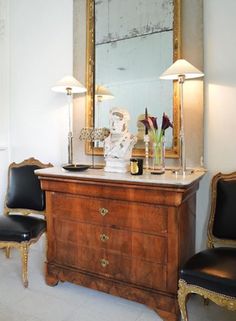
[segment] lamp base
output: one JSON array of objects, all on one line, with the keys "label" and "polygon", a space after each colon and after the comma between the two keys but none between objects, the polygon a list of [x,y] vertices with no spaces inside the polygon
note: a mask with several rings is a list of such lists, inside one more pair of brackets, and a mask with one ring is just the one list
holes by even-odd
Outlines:
[{"label": "lamp base", "polygon": [[83,171],[88,169],[89,167],[90,169],[90,165],[84,164],[64,164],[66,165],[62,165],[62,168],[68,171]]},{"label": "lamp base", "polygon": [[194,169],[186,169],[181,168],[177,169],[173,169],[172,172],[174,174],[177,176],[185,176],[190,175],[194,173]]}]

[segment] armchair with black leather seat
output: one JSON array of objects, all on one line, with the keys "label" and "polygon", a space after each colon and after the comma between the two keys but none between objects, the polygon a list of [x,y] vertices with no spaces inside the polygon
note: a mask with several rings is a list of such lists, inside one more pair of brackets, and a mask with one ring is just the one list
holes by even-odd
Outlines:
[{"label": "armchair with black leather seat", "polygon": [[190,294],[197,294],[201,296],[205,299],[210,300],[221,306],[231,310],[236,311],[236,248],[233,246],[236,246],[236,172],[229,174],[225,174],[219,173],[213,177],[211,187],[211,209],[208,227],[208,234],[207,249],[196,254],[185,263],[180,272],[179,288],[178,293],[178,301],[183,321],[188,321],[188,317],[186,307],[186,301]]},{"label": "armchair with black leather seat", "polygon": [[4,215],[0,215],[0,248],[4,248],[6,251],[6,256],[10,258],[10,248],[17,248],[20,250],[22,261],[22,277],[24,286],[28,287],[27,267],[28,263],[28,250],[30,245],[36,242],[45,231],[46,229],[46,223],[43,217],[38,217],[34,214],[44,214],[45,204],[45,197],[43,192],[40,187],[40,182],[38,178],[34,173],[34,170],[41,168],[51,167],[51,164],[44,164],[34,158],[30,158],[18,164],[14,163],[10,164],[8,171],[8,185],[4,211]]}]

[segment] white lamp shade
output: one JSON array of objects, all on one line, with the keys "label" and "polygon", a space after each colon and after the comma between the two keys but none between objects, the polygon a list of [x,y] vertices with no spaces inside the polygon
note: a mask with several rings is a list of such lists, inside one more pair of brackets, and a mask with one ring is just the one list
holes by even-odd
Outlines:
[{"label": "white lamp shade", "polygon": [[66,76],[64,77],[56,83],[56,85],[52,87],[52,89],[53,91],[67,94],[69,89],[71,93],[83,93],[87,91],[86,89],[78,80],[71,76]]},{"label": "white lamp shade", "polygon": [[96,85],[95,91],[95,95],[99,101],[114,99],[114,97],[112,93],[104,86],[98,85]]},{"label": "white lamp shade", "polygon": [[180,77],[178,76],[185,76],[185,79],[190,79],[202,77],[204,76],[204,74],[190,63],[183,59],[179,59],[166,70],[160,77],[160,79],[175,80],[176,80]]}]

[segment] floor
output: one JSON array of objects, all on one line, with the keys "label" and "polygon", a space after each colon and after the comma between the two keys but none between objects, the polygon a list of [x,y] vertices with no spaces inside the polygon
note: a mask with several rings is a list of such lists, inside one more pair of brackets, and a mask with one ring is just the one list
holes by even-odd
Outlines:
[{"label": "floor", "polygon": [[[29,270],[29,289],[24,289],[21,283],[20,268],[20,258],[17,250],[12,250],[12,256],[10,260],[6,259],[2,250],[0,252],[0,321],[95,321],[162,321],[155,312],[143,305],[69,283],[60,283],[54,287],[47,286],[44,281],[43,270],[43,245],[33,247],[30,251]],[[218,307],[212,303],[208,306],[203,306],[202,301],[197,296],[193,296],[188,305],[189,313],[189,321],[236,321],[236,313],[228,311]]]}]

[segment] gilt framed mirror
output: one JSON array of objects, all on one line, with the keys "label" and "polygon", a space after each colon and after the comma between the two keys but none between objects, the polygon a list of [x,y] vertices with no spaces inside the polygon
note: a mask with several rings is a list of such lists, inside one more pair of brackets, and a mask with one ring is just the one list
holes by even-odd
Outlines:
[{"label": "gilt framed mirror", "polygon": [[[178,87],[175,82],[159,80],[160,75],[180,56],[181,48],[181,28],[180,24],[181,8],[181,0],[91,0],[87,0],[87,34],[86,81],[87,91],[86,114],[86,127],[99,128],[109,128],[109,110],[114,107],[124,108],[130,113],[129,132],[137,135],[138,140],[133,151],[133,156],[144,156],[144,144],[143,139],[144,127],[139,120],[144,118],[145,107],[149,115],[157,117],[158,125],[161,126],[163,112],[165,112],[173,122],[173,128],[166,131],[166,157],[173,158],[179,157],[179,130],[180,124]],[[86,142],[86,154],[103,155],[103,143],[99,141]]]}]

